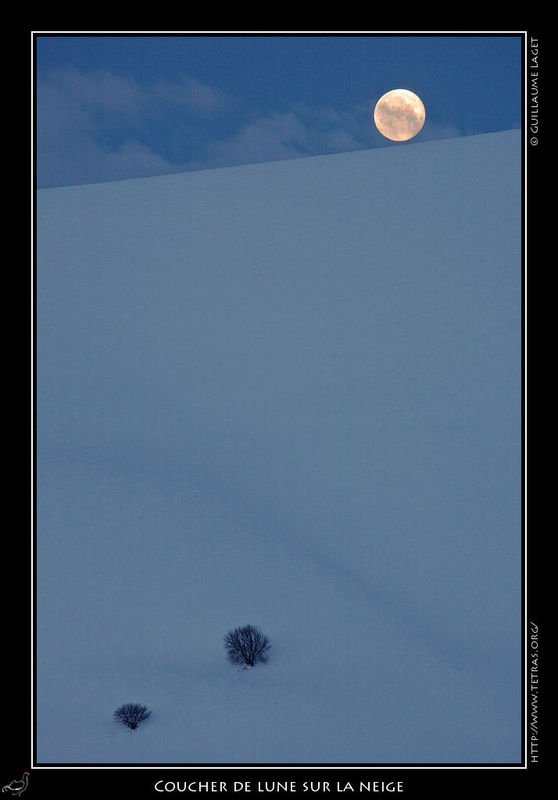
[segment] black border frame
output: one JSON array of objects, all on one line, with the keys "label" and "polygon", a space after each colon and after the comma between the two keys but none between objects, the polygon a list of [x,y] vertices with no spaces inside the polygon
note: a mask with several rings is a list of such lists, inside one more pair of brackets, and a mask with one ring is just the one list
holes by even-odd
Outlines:
[{"label": "black border frame", "polygon": [[[522,625],[525,632],[523,646],[523,760],[521,764],[310,764],[304,765],[268,764],[245,765],[233,764],[32,764],[35,752],[35,720],[31,718],[36,705],[35,669],[32,660],[35,650],[35,596],[30,600],[36,580],[36,561],[31,559],[36,518],[35,431],[36,427],[35,250],[36,175],[33,169],[33,158],[29,159],[29,184],[32,198],[28,210],[31,265],[23,292],[26,302],[27,337],[23,337],[26,345],[27,395],[23,405],[28,413],[19,442],[25,441],[25,466],[16,472],[21,483],[29,487],[23,506],[32,511],[31,535],[27,527],[15,540],[18,569],[11,567],[5,573],[4,653],[9,683],[5,718],[11,731],[3,752],[2,785],[26,771],[30,772],[28,797],[43,790],[55,792],[58,797],[75,797],[77,783],[103,796],[110,784],[109,795],[124,792],[140,797],[162,795],[154,789],[155,781],[226,782],[229,794],[233,794],[233,782],[251,782],[253,793],[258,781],[279,782],[326,781],[357,786],[360,780],[402,781],[404,794],[416,796],[423,789],[432,797],[501,791],[505,786],[519,791],[536,790],[547,762],[543,736],[536,762],[529,757],[530,724],[527,715],[527,688],[528,626],[533,622],[544,635],[542,620],[544,609],[544,585],[542,581],[541,502],[545,493],[532,455],[546,431],[546,419],[532,406],[539,401],[540,377],[534,370],[546,339],[536,328],[542,294],[539,269],[543,261],[542,185],[545,166],[544,78],[548,41],[537,32],[528,30],[507,32],[458,32],[462,36],[515,35],[522,37],[522,93],[523,259],[522,268],[523,290],[522,374],[523,525]],[[537,145],[531,144],[529,112],[531,58],[534,38],[540,51],[537,98],[542,99]],[[36,36],[51,32],[24,31],[27,54],[31,38],[33,53],[27,64],[27,87],[34,102]],[[28,102],[27,120],[30,133],[24,162],[36,150],[35,108]],[[396,31],[384,35],[447,35],[448,31],[401,33]],[[544,680],[544,646],[540,649],[539,671]],[[544,731],[544,706],[539,712],[541,735]],[[332,798],[333,792],[310,793]],[[163,35],[141,31],[133,35]],[[244,796],[249,792],[239,791],[235,795]],[[356,35],[377,33],[357,31]],[[311,31],[300,35],[323,34]]]}]

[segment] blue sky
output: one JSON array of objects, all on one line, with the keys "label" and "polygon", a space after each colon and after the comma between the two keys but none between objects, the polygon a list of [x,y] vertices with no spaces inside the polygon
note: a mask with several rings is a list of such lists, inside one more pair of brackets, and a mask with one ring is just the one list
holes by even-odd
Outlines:
[{"label": "blue sky", "polygon": [[80,184],[397,145],[381,136],[372,123],[372,110],[378,98],[393,87],[415,90],[426,106],[426,124],[413,142],[486,133],[520,127],[521,121],[521,35],[288,35],[79,35],[36,35],[37,178],[39,187]]}]

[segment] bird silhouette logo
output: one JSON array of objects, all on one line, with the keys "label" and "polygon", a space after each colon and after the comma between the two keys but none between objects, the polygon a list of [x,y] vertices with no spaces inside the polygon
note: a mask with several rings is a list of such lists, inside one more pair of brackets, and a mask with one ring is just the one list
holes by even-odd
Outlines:
[{"label": "bird silhouette logo", "polygon": [[28,783],[29,772],[24,772],[21,780],[14,780],[7,784],[2,787],[2,792],[11,792],[13,797],[18,797],[26,790]]}]

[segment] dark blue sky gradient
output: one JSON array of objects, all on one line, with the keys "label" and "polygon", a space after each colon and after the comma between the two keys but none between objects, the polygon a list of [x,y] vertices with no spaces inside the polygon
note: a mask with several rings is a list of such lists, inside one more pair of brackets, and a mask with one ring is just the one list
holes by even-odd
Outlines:
[{"label": "dark blue sky gradient", "polygon": [[[48,104],[42,105],[42,87],[54,76],[73,69],[82,77],[101,74],[127,79],[140,88],[158,82],[177,84],[186,77],[227,98],[226,109],[202,121],[190,119],[184,109],[174,111],[167,101],[164,112],[156,105],[151,114],[142,109],[141,124],[118,121],[118,113],[88,106],[88,123],[81,122],[81,134],[89,126],[90,141],[115,153],[130,139],[166,162],[169,170],[228,165],[227,148],[222,147],[218,156],[208,154],[213,144],[227,142],[246,126],[271,115],[297,114],[296,105],[317,110],[329,109],[356,120],[360,108],[360,117],[345,148],[340,137],[345,123],[337,120],[335,144],[322,136],[319,141],[307,142],[316,123],[305,117],[304,145],[286,141],[293,133],[275,133],[284,147],[257,146],[258,124],[251,134],[250,145],[238,143],[230,164],[389,145],[364,118],[363,108],[371,109],[382,93],[394,88],[408,88],[418,93],[426,106],[427,122],[417,140],[492,132],[520,127],[521,119],[521,77],[522,61],[521,35],[451,35],[299,36],[295,35],[259,36],[130,36],[117,34],[110,36],[37,36],[38,161],[48,185],[56,185],[56,135],[63,150],[71,149],[69,113],[57,115],[57,104],[50,92]],[[51,168],[39,162],[53,153]],[[72,182],[71,175],[59,175],[61,183]],[[94,171],[93,156],[82,148]],[[48,136],[40,122],[48,117]],[[322,134],[326,124],[322,113],[320,123]],[[270,124],[263,127],[271,139]],[[137,163],[136,173],[142,174],[141,164]],[[81,182],[78,168],[74,180]],[[112,176],[101,174],[101,181]]]}]

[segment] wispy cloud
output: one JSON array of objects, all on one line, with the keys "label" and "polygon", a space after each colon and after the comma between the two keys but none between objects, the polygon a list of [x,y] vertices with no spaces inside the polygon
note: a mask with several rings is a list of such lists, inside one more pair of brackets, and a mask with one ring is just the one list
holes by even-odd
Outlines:
[{"label": "wispy cloud", "polygon": [[143,85],[133,78],[102,70],[87,73],[70,67],[50,72],[37,82],[37,165],[39,186],[48,186],[160,174],[182,168],[180,161],[168,157],[160,146],[156,130],[171,129],[177,116],[190,123],[203,122],[226,113],[231,104],[229,97],[187,76],[178,82],[156,81]]},{"label": "wispy cloud", "polygon": [[374,146],[374,134],[366,108],[356,107],[341,112],[330,108],[315,108],[299,103],[286,112],[272,112],[254,119],[242,126],[229,138],[209,143],[206,149],[205,165],[217,166],[284,159],[361,149]]}]

